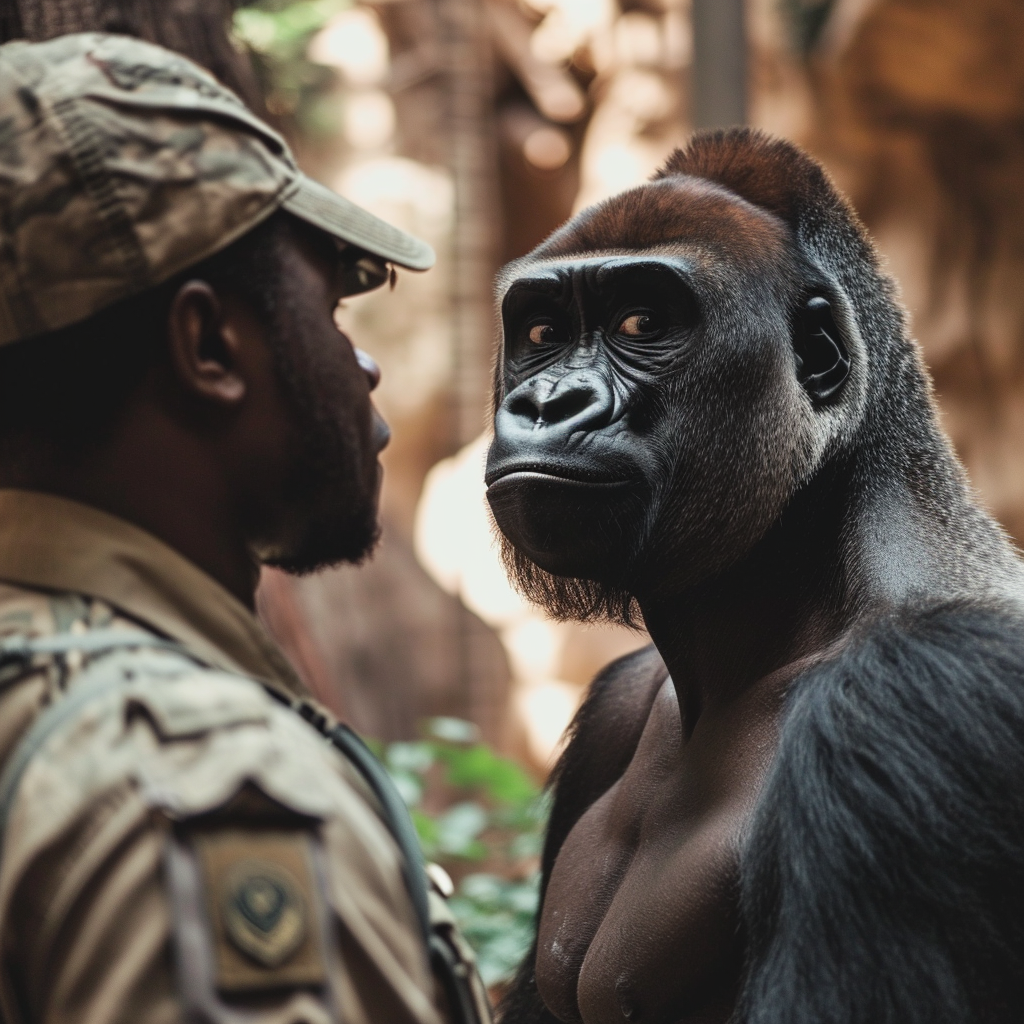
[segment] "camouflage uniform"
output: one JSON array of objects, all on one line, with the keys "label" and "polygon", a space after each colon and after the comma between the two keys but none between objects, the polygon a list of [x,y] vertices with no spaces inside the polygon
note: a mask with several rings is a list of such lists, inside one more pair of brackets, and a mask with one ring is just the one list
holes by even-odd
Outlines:
[{"label": "camouflage uniform", "polygon": [[[95,509],[51,495],[6,489],[0,492],[0,1015],[1,1024],[152,1024],[182,1020],[274,1024],[437,1024],[440,1018],[417,895],[381,804],[358,770],[309,723],[325,717],[301,699],[302,685],[247,608],[192,564],[145,531]],[[128,38],[82,35],[0,47],[0,343],[31,344],[32,336],[70,324],[169,277],[229,243],[280,208],[371,254],[355,268],[351,291],[380,283],[390,262],[421,270],[434,259],[428,246],[385,224],[301,175],[283,141],[200,68],[161,49]],[[453,936],[455,973],[465,977],[469,951]],[[115,649],[89,646],[119,636]]]},{"label": "camouflage uniform", "polygon": [[[25,769],[7,815],[0,873],[0,1004],[5,1022],[171,1022],[206,1005],[259,1004],[254,1021],[436,1022],[432,985],[395,847],[356,771],[309,726],[253,679],[290,696],[301,690],[290,669],[249,611],[185,559],[140,529],[81,504],[30,492],[0,490],[0,636],[35,636],[118,628],[174,638],[209,667],[147,666],[139,651],[140,679],[54,732]],[[281,960],[250,955],[222,913],[237,867],[255,862],[280,873],[300,916],[287,937],[294,954]],[[30,670],[0,684],[0,761],[5,763],[38,713],[73,690],[89,659],[75,655],[36,658]]]}]

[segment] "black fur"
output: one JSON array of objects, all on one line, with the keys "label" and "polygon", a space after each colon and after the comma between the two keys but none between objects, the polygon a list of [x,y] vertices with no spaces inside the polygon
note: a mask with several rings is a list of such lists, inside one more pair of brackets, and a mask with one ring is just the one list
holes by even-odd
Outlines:
[{"label": "black fur", "polygon": [[1019,609],[960,602],[893,613],[871,627],[838,659],[807,672],[797,683],[773,767],[754,820],[742,864],[742,905],[749,938],[749,972],[736,1024],[1006,1024],[1024,1019],[1024,626]]}]

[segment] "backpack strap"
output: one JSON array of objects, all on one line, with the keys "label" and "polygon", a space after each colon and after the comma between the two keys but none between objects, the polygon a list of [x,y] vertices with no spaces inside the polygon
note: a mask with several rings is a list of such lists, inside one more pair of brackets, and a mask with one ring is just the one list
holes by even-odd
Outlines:
[{"label": "backpack strap", "polygon": [[426,878],[426,867],[417,834],[407,808],[386,770],[358,735],[347,725],[339,724],[327,734],[331,742],[362,775],[381,805],[385,821],[403,856],[403,875],[425,939],[428,943],[431,931]]},{"label": "backpack strap", "polygon": [[487,993],[476,966],[475,954],[460,933],[442,895],[428,890],[428,877],[420,843],[407,807],[386,769],[356,733],[345,723],[332,724],[327,716],[310,704],[300,701],[295,709],[333,744],[359,772],[378,800],[384,821],[402,854],[404,880],[420,924],[431,968],[443,990],[451,1021],[455,1024],[491,1024],[492,1012]]}]

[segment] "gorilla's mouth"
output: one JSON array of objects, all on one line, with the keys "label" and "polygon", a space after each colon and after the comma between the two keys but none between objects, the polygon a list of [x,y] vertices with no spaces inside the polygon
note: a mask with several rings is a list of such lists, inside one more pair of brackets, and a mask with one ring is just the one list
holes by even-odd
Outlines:
[{"label": "gorilla's mouth", "polygon": [[621,477],[611,477],[606,473],[590,470],[583,467],[556,465],[541,463],[518,463],[512,465],[499,467],[485,474],[485,483],[488,488],[497,483],[509,483],[545,480],[554,480],[572,485],[607,487],[616,487],[630,484],[632,480]]}]

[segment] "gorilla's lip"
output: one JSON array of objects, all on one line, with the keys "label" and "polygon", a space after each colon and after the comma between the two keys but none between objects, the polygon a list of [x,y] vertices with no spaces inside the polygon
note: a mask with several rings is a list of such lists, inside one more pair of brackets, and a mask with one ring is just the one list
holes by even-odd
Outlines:
[{"label": "gorilla's lip", "polygon": [[606,474],[582,468],[536,463],[521,463],[500,467],[485,475],[485,484],[489,487],[499,482],[510,481],[514,478],[523,481],[534,479],[554,480],[575,485],[605,487],[616,487],[633,483],[630,479],[622,477],[611,477]]}]

